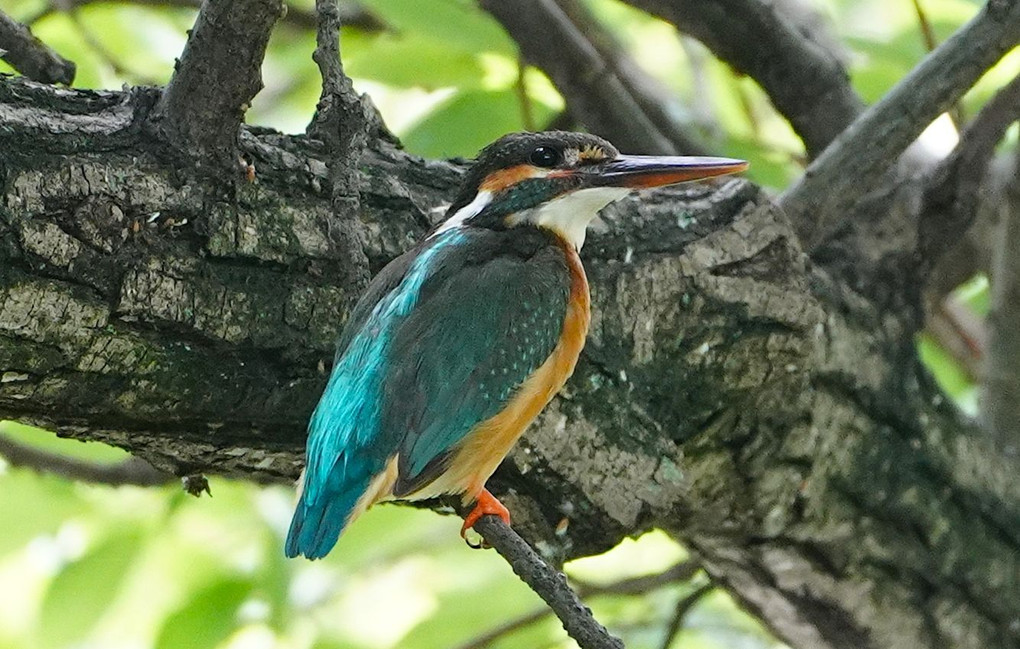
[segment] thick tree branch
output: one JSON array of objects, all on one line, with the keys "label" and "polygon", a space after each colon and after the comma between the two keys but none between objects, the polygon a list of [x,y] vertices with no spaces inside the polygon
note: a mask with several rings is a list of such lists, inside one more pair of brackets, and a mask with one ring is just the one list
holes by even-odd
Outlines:
[{"label": "thick tree branch", "polygon": [[14,68],[29,78],[44,83],[60,83],[71,85],[77,69],[74,63],[65,59],[44,44],[32,34],[28,27],[12,19],[4,13],[0,11],[0,57]]},{"label": "thick tree branch", "polygon": [[758,82],[769,96],[778,111],[785,116],[802,139],[810,156],[815,157],[856,118],[864,107],[849,82],[848,73],[829,45],[811,35],[819,32],[818,27],[807,28],[776,3],[759,0],[726,0],[711,2],[688,0],[626,0],[632,5],[660,17],[701,41],[719,58]]},{"label": "thick tree branch", "polygon": [[1020,3],[1016,0],[989,0],[978,15],[928,56],[886,96],[857,119],[810,165],[803,177],[784,192],[779,202],[798,226],[800,237],[812,247],[816,247],[853,213],[853,205],[861,200],[861,195],[873,189],[876,181],[893,166],[900,155],[934,119],[962,97],[984,72],[1020,41]]},{"label": "thick tree branch", "polygon": [[1020,464],[1020,210],[1015,207],[1020,204],[1020,146],[1014,152],[1014,181],[1007,186],[1013,200],[1002,202],[1002,214],[992,282],[992,305],[989,317],[989,343],[986,358],[982,406],[982,416],[985,427],[997,449]]},{"label": "thick tree branch", "polygon": [[261,66],[272,27],[282,14],[281,0],[206,0],[203,4],[174,73],[152,116],[153,123],[164,140],[172,147],[204,161],[214,161],[222,168],[234,163],[239,130],[250,101],[262,87]]},{"label": "thick tree branch", "polygon": [[44,451],[19,443],[0,433],[0,455],[12,466],[29,468],[42,473],[52,474],[71,480],[110,485],[114,486],[129,485],[148,487],[165,485],[176,481],[175,477],[157,469],[142,458],[132,457],[116,463],[102,464],[84,461]]},{"label": "thick tree branch", "polygon": [[995,95],[982,109],[961,135],[960,141],[952,153],[937,165],[926,179],[918,226],[918,260],[923,273],[927,275],[946,250],[957,243],[974,220],[979,207],[979,192],[995,148],[1009,126],[1020,117],[1020,75]]},{"label": "thick tree branch", "polygon": [[510,565],[514,572],[540,596],[559,618],[569,636],[575,640],[581,649],[623,649],[623,643],[608,632],[592,615],[590,609],[584,605],[567,583],[565,576],[551,567],[515,532],[499,518],[491,515],[482,517],[474,527],[483,537]]},{"label": "thick tree branch", "polygon": [[[624,537],[656,526],[685,541],[711,576],[799,649],[978,649],[1019,644],[1014,615],[1020,583],[1002,577],[1020,571],[1020,488],[1015,472],[940,396],[914,364],[912,323],[898,311],[883,311],[806,258],[786,218],[753,185],[734,179],[713,186],[690,185],[625,199],[604,210],[583,250],[595,315],[587,346],[566,391],[547,408],[487,486],[514,511],[514,528],[555,562],[606,550]],[[83,93],[3,77],[0,81],[0,262],[0,409],[0,417],[37,422],[76,438],[101,440],[129,449],[175,476],[207,471],[260,480],[292,480],[299,473],[307,419],[325,382],[338,328],[358,295],[345,284],[351,264],[330,242],[332,195],[324,149],[307,138],[242,129],[242,150],[258,168],[257,183],[238,183],[166,162],[150,133],[135,127],[150,98],[147,93]],[[449,200],[460,177],[458,165],[409,157],[383,140],[369,139],[358,180],[368,259],[375,270],[408,248],[440,217],[433,209]]]},{"label": "thick tree branch", "polygon": [[655,154],[697,153],[704,149],[690,136],[690,127],[677,117],[681,111],[665,90],[627,55],[611,33],[602,26],[582,3],[575,0],[526,0],[510,3],[499,0],[481,0],[480,5],[497,19],[518,43],[526,59],[546,73],[564,96],[571,113],[590,130],[609,139],[625,152]]}]

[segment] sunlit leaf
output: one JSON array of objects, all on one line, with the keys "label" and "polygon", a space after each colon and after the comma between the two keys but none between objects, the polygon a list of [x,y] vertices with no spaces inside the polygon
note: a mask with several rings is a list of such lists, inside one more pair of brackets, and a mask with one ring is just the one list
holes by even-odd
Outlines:
[{"label": "sunlit leaf", "polygon": [[[408,148],[420,154],[435,157],[474,156],[480,148],[503,134],[523,128],[520,99],[512,90],[495,91],[469,90],[464,92],[459,92],[435,110],[407,132],[403,139]],[[552,117],[553,111],[543,103],[532,101],[532,110],[537,122],[542,125]]]},{"label": "sunlit leaf", "polygon": [[228,578],[198,592],[183,606],[166,619],[158,638],[154,649],[214,649],[237,628],[237,610],[247,598],[253,586],[250,580],[238,578]]},{"label": "sunlit leaf", "polygon": [[43,602],[38,630],[39,647],[64,647],[73,641],[84,638],[103,615],[118,593],[141,546],[142,536],[137,529],[122,529],[90,550],[82,557],[64,567],[53,580]]}]

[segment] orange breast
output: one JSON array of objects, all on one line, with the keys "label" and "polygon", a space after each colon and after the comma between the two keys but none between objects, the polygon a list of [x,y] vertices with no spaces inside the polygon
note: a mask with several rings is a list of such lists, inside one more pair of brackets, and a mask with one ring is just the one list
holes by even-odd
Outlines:
[{"label": "orange breast", "polygon": [[499,414],[479,424],[467,437],[451,460],[449,469],[421,492],[414,494],[411,498],[424,498],[446,493],[464,493],[465,503],[473,500],[518,438],[562,387],[573,371],[585,341],[590,321],[590,299],[587,279],[576,250],[564,241],[559,243],[566,257],[572,280],[570,295],[560,339],[550,356],[520,387],[513,398]]}]

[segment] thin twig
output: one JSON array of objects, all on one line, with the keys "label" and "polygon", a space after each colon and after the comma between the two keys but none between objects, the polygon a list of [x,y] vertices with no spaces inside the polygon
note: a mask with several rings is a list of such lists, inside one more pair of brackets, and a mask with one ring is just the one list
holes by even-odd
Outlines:
[{"label": "thin twig", "polygon": [[676,606],[672,617],[666,629],[662,644],[660,645],[661,649],[669,649],[678,634],[684,627],[684,620],[686,616],[690,611],[701,599],[715,588],[715,584],[710,582],[700,586],[692,592],[686,595],[679,600]]},{"label": "thin twig", "polygon": [[805,174],[780,196],[780,203],[797,227],[802,240],[815,248],[853,214],[853,207],[893,165],[904,151],[932,121],[961,97],[984,72],[1020,41],[1020,1],[991,0],[977,16],[929,55],[879,102],[871,107],[857,119],[810,165]]},{"label": "thin twig", "polygon": [[205,0],[174,73],[151,118],[162,138],[172,147],[204,162],[214,162],[219,168],[236,163],[236,147],[240,125],[252,99],[262,87],[261,65],[272,28],[282,14],[281,0]]},{"label": "thin twig", "polygon": [[535,124],[534,113],[528,92],[526,76],[527,68],[527,64],[522,54],[519,54],[517,64],[518,72],[515,84],[515,90],[520,108],[523,128],[527,131],[535,131]]},{"label": "thin twig", "polygon": [[175,477],[157,469],[142,458],[132,457],[116,463],[104,464],[84,461],[40,450],[14,441],[7,436],[0,434],[0,453],[11,466],[29,468],[39,472],[51,474],[72,480],[116,486],[129,485],[148,487],[165,485],[175,481]]},{"label": "thin twig", "polygon": [[55,83],[72,84],[76,71],[76,66],[73,62],[66,60],[35,37],[29,28],[0,11],[0,57],[15,69],[29,78],[44,83]]},{"label": "thin twig", "polygon": [[575,640],[582,649],[623,649],[624,645],[619,639],[611,635],[592,615],[591,611],[581,601],[568,584],[564,575],[550,567],[523,539],[498,517],[488,515],[482,517],[473,527],[508,562],[515,573],[544,600],[561,621],[568,635]]}]

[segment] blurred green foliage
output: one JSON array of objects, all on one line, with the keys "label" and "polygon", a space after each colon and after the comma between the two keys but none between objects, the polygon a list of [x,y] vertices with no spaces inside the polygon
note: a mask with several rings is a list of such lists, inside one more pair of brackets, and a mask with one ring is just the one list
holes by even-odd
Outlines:
[{"label": "blurred green foliage", "polygon": [[[494,553],[469,551],[458,538],[459,520],[392,505],[374,508],[352,527],[329,558],[317,563],[284,560],[280,544],[290,515],[292,490],[212,480],[213,498],[193,499],[174,486],[153,489],[90,487],[0,463],[0,649],[115,648],[198,649],[376,649],[444,649],[460,645],[542,605]],[[409,151],[426,156],[468,156],[499,135],[528,125],[541,128],[563,110],[564,101],[538,70],[521,68],[515,45],[472,0],[370,0],[364,3],[390,26],[377,34],[345,28],[341,41],[346,68],[360,90],[368,92]],[[701,45],[679,37],[671,27],[613,0],[592,0],[592,7],[637,59],[672,91],[717,152],[751,160],[751,178],[767,187],[782,188],[803,170],[803,147],[757,86],[710,57],[699,56]],[[49,12],[32,24],[36,35],[78,64],[77,87],[104,88],[167,82],[195,15],[191,9],[96,1],[69,12]],[[912,3],[871,0],[821,0],[847,50],[854,85],[868,102],[881,97],[925,56],[925,48]],[[285,22],[275,30],[264,66],[266,89],[256,98],[248,120],[289,132],[303,131],[319,96],[318,71],[311,61],[315,34]],[[591,600],[596,615],[635,648],[658,647],[676,603],[705,580],[700,575],[691,583],[672,584],[639,597],[608,595]],[[713,591],[692,609],[672,646],[690,649],[753,649],[778,645],[722,592]],[[661,571],[684,557],[684,549],[660,533],[651,533],[600,556],[572,562],[567,572],[590,584]],[[97,444],[80,444],[11,423],[0,423],[3,434],[44,449],[92,462],[119,462],[125,454]],[[953,359],[928,337],[918,341],[923,358],[951,395],[973,410],[975,388]],[[922,0],[937,38],[944,39],[978,11],[978,0]],[[572,647],[554,619],[547,618],[488,645],[498,647]],[[965,99],[961,108],[967,115],[1020,70],[1020,52],[1013,51]],[[4,0],[3,10],[24,21],[44,13],[47,0]],[[987,281],[964,287],[963,297],[977,312],[987,309]],[[933,130],[934,147],[952,147],[954,132],[944,128]],[[313,1],[300,0],[292,6],[310,12]]]}]

